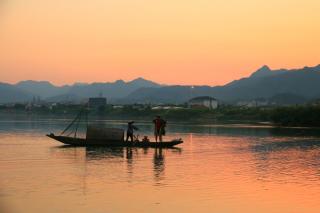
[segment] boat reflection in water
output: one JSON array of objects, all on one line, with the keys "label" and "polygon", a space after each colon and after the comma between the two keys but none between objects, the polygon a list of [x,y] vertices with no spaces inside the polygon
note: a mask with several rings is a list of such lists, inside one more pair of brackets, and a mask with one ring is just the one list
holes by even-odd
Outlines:
[{"label": "boat reflection in water", "polygon": [[[141,167],[150,167],[149,171],[153,172],[155,184],[160,184],[165,178],[164,174],[165,170],[165,157],[166,153],[170,153],[172,155],[179,155],[183,152],[181,148],[146,148],[124,147],[83,147],[61,146],[51,148],[51,154],[55,157],[65,161],[72,161],[69,163],[78,168],[83,168],[82,173],[84,177],[90,176],[91,172],[96,175],[100,172],[101,176],[105,175],[105,180],[108,180],[108,177],[113,176],[110,181],[118,175],[123,175],[121,165],[125,165],[127,169],[127,181],[130,182],[144,179],[150,175],[146,174],[139,174],[139,172],[135,173],[135,167],[137,167],[137,171],[141,169]],[[102,174],[108,171],[113,171],[113,173],[108,173],[108,175]],[[117,175],[117,167],[119,172]],[[102,167],[106,170],[101,170]],[[100,171],[96,171],[98,168]]]}]

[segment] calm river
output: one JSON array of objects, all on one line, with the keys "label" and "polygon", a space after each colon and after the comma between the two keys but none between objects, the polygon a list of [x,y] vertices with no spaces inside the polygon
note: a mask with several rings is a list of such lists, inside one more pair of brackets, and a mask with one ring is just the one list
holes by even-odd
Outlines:
[{"label": "calm river", "polygon": [[[0,212],[8,213],[49,212],[211,212],[222,213],[226,212],[267,213],[274,212],[287,213],[318,213],[320,209],[320,138],[317,134],[320,130],[300,129],[284,129],[247,125],[198,125],[168,124],[167,138],[182,138],[185,142],[174,149],[110,148],[98,148],[66,147],[43,135],[50,132],[60,133],[70,120],[42,120],[0,120]],[[138,122],[140,129],[139,134],[152,136],[152,125]],[[126,123],[119,121],[108,121],[110,126],[124,127]]]}]

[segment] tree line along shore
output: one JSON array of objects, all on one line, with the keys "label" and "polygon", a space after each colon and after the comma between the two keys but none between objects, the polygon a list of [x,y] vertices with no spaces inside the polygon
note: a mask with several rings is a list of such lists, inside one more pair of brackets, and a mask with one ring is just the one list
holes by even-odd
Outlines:
[{"label": "tree line along shore", "polygon": [[[293,126],[320,127],[320,106],[314,106],[310,105],[302,106],[288,106],[266,107],[249,107],[227,106],[220,106],[219,108],[212,110],[199,108],[189,108],[182,106],[160,107],[156,108],[145,105],[124,105],[120,107],[116,107],[111,105],[106,106],[98,109],[90,110],[89,116],[102,119],[145,120],[151,120],[155,115],[159,115],[169,121],[182,122],[206,123],[221,122],[241,122],[245,123],[256,122],[268,122],[276,126]],[[41,106],[28,109],[27,110],[23,104],[15,104],[11,106],[0,106],[0,112],[2,117],[5,116],[13,119],[16,116],[47,116],[53,118],[71,118],[77,114],[83,107],[83,105],[69,105],[59,104],[53,107]]]}]

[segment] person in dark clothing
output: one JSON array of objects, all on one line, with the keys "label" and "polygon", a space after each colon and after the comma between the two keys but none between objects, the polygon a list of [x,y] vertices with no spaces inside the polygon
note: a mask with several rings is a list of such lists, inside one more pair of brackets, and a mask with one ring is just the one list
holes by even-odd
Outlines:
[{"label": "person in dark clothing", "polygon": [[138,128],[132,124],[135,122],[134,121],[128,122],[127,131],[126,143],[130,137],[132,143],[133,141],[133,136],[134,130],[138,130]]},{"label": "person in dark clothing", "polygon": [[154,133],[156,142],[158,142],[158,137],[159,139],[159,141],[162,142],[162,135],[165,135],[165,131],[166,121],[161,118],[160,116],[155,116],[157,117],[153,120],[154,126]]}]

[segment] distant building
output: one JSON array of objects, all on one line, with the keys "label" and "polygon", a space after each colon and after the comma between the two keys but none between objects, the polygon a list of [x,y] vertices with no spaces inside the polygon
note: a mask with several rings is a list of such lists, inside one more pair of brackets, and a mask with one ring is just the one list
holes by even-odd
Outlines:
[{"label": "distant building", "polygon": [[97,110],[101,109],[105,107],[107,103],[107,99],[103,97],[96,97],[94,98],[89,98],[88,105],[89,108],[92,109]]},{"label": "distant building", "polygon": [[111,107],[114,109],[123,109],[125,107],[122,105],[115,105]]},{"label": "distant building", "polygon": [[175,106],[155,106],[150,109],[152,110],[165,110],[174,109],[176,110],[181,109],[185,109],[183,107]]},{"label": "distant building", "polygon": [[189,107],[194,108],[203,108],[214,109],[218,108],[218,102],[215,98],[208,96],[199,96],[201,97],[197,97],[190,99],[188,103]]},{"label": "distant building", "polygon": [[261,99],[263,98],[259,99],[258,99],[246,101],[240,101],[236,103],[237,106],[246,107],[261,107],[270,105],[270,103],[265,99]]}]

